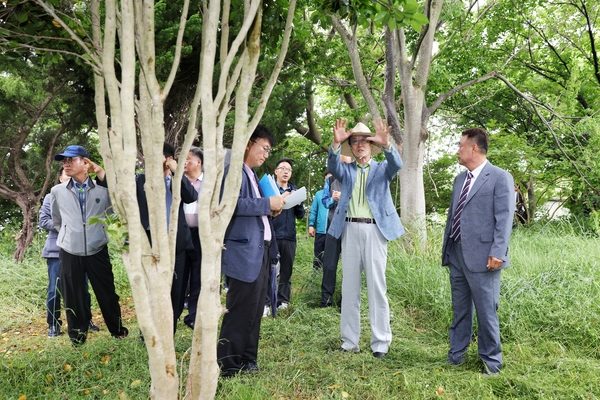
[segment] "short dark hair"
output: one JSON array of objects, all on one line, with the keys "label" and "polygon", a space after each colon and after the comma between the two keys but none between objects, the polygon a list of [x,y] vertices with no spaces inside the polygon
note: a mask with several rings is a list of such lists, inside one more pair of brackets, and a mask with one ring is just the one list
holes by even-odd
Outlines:
[{"label": "short dark hair", "polygon": [[195,146],[192,146],[189,151],[189,152],[193,153],[193,155],[199,158],[202,164],[204,164],[203,153],[203,151],[199,148]]},{"label": "short dark hair", "polygon": [[64,170],[64,166],[62,165],[61,165],[58,171],[57,178],[57,183],[60,184],[60,179],[62,175]]},{"label": "short dark hair", "polygon": [[174,158],[175,156],[175,147],[172,145],[166,142],[164,142],[163,149],[163,154],[165,158],[172,157]]},{"label": "short dark hair", "polygon": [[263,138],[269,141],[272,148],[275,144],[275,140],[273,135],[269,129],[266,126],[262,125],[257,125],[256,129],[255,129],[250,138],[250,142],[251,141],[258,139]]},{"label": "short dark hair", "polygon": [[489,143],[489,134],[484,130],[480,128],[470,128],[462,132],[462,135],[473,141],[478,147],[482,153],[487,154]]},{"label": "short dark hair", "polygon": [[286,162],[292,167],[293,167],[293,160],[289,158],[280,158],[276,163],[275,168],[277,168],[281,163]]}]

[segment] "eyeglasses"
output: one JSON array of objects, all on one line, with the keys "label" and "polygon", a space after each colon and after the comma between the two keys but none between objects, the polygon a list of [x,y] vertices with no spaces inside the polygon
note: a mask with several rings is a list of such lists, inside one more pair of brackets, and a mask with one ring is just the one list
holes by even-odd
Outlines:
[{"label": "eyeglasses", "polygon": [[78,159],[82,159],[82,157],[66,157],[62,159],[63,164],[69,164]]},{"label": "eyeglasses", "polygon": [[282,171],[291,173],[292,171],[292,169],[291,168],[283,167],[277,167],[276,170],[282,170]]},{"label": "eyeglasses", "polygon": [[367,142],[367,138],[365,137],[364,137],[360,139],[356,138],[354,138],[350,139],[350,144],[352,145],[356,145],[360,143],[365,144]]},{"label": "eyeglasses", "polygon": [[[273,150],[272,148],[264,147],[263,146],[259,144],[260,147],[262,147],[265,155],[267,156],[271,155]],[[254,143],[258,144],[256,141],[251,139],[250,141]]]}]

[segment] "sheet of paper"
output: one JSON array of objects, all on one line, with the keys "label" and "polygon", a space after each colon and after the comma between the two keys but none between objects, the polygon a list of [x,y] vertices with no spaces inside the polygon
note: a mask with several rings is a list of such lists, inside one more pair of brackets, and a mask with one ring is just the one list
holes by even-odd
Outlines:
[{"label": "sheet of paper", "polygon": [[293,207],[299,204],[303,201],[305,201],[307,197],[306,194],[306,189],[305,187],[301,187],[294,192],[285,198],[286,202],[286,203],[283,208],[284,209],[288,209]]}]

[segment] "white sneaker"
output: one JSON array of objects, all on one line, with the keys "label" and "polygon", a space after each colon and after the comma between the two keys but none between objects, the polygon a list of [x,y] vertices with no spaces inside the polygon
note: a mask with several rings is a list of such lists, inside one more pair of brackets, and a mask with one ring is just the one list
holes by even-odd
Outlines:
[{"label": "white sneaker", "polygon": [[262,317],[264,318],[270,316],[271,314],[271,307],[269,306],[265,306],[264,309]]},{"label": "white sneaker", "polygon": [[286,302],[282,303],[277,307],[278,312],[279,311],[284,310],[288,308],[288,303],[284,303]]}]

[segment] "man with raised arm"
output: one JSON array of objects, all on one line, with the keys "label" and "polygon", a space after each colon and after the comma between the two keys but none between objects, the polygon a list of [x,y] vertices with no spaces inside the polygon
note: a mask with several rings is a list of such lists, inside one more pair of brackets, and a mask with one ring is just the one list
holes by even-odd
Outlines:
[{"label": "man with raised arm", "polygon": [[[328,169],[342,184],[341,194],[328,233],[337,238],[342,237],[342,270],[341,345],[340,350],[346,352],[359,352],[360,325],[361,275],[364,270],[367,286],[371,332],[371,347],[374,357],[381,359],[388,353],[392,337],[385,273],[387,260],[387,242],[399,238],[404,231],[390,192],[390,183],[402,166],[400,155],[388,138],[392,127],[387,126],[385,120],[374,121],[375,136],[364,123],[358,123],[353,129],[346,131],[347,119],[338,119],[335,124],[333,141],[329,151],[328,162]],[[356,161],[348,164],[339,162],[340,154],[354,157]],[[380,163],[371,157],[383,150],[386,160]]]}]

